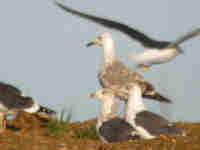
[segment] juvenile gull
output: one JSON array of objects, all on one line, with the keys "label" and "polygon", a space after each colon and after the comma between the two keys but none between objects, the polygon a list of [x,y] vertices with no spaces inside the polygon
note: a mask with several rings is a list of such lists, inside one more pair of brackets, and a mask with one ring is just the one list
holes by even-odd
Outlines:
[{"label": "juvenile gull", "polygon": [[53,117],[56,115],[56,112],[46,107],[40,105],[34,100],[30,97],[24,96],[23,95],[22,91],[14,86],[3,82],[0,82],[0,130],[3,131],[6,125],[5,118],[6,116],[10,115],[15,116],[20,111],[22,111],[30,113],[38,113],[43,115],[47,114],[46,115]]},{"label": "juvenile gull", "polygon": [[[184,136],[185,134],[184,130],[183,129],[171,124],[170,122],[161,116],[149,111],[147,111],[146,107],[143,102],[142,93],[142,91],[139,85],[138,84],[134,84],[128,94],[129,94],[129,99],[126,105],[125,112],[125,120],[133,126],[136,131],[136,134],[141,138],[146,139],[150,139],[154,138],[158,136]],[[121,93],[121,91],[115,91],[114,94]]]},{"label": "juvenile gull", "polygon": [[96,93],[89,94],[89,97],[92,98],[96,98],[100,100],[101,104],[101,110],[100,114],[97,119],[96,129],[99,136],[102,141],[107,143],[110,142],[118,142],[132,140],[139,138],[137,137],[139,136],[135,135],[135,131],[133,127],[128,123],[124,120],[118,117],[119,104],[119,100],[117,99],[115,99],[115,97],[111,91],[112,90],[106,89],[101,89],[97,91],[96,92]]},{"label": "juvenile gull", "polygon": [[[114,42],[111,36],[111,34],[107,33],[103,33],[105,34],[100,35],[97,39],[87,44],[90,46],[96,44],[101,45],[103,48],[103,62],[101,70],[98,75],[98,78],[100,83],[103,88],[109,88],[115,90],[120,90],[125,91],[126,94],[131,89],[133,84],[137,83],[141,88],[143,97],[146,98],[157,100],[161,102],[165,102],[170,103],[171,101],[160,94],[154,89],[153,85],[144,80],[144,78],[138,73],[134,70],[131,70],[125,65],[118,60],[115,54]],[[118,95],[122,100],[126,100],[128,99],[128,95],[124,94],[124,92],[123,92]]]},{"label": "juvenile gull", "polygon": [[88,20],[108,28],[112,29],[117,30],[125,34],[134,40],[138,41],[141,45],[145,47],[146,50],[144,52],[135,54],[130,54],[130,58],[136,60],[136,61],[139,65],[138,66],[144,70],[148,69],[151,65],[156,64],[162,64],[174,59],[177,56],[182,53],[182,49],[178,46],[185,41],[190,39],[198,35],[200,35],[200,28],[198,28],[192,31],[181,37],[177,38],[177,40],[173,41],[166,41],[156,40],[146,35],[142,32],[127,25],[119,22],[96,16],[92,15],[76,10],[64,5],[56,0],[56,5],[65,11],[72,14]]}]

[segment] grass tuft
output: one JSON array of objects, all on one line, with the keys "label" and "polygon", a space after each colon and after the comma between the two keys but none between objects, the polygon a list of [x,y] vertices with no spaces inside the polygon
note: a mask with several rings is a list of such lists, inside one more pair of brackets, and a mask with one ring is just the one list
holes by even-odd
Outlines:
[{"label": "grass tuft", "polygon": [[96,129],[96,125],[94,124],[93,123],[90,127],[86,128],[80,128],[82,127],[77,128],[74,130],[75,134],[74,138],[82,139],[85,138],[94,139],[98,139],[98,135]]},{"label": "grass tuft", "polygon": [[[56,120],[50,120],[47,125],[47,135],[55,135],[57,136],[64,132],[67,132],[69,129],[69,124],[71,120],[72,116],[72,112],[71,108],[70,111],[68,111],[65,109],[63,109],[60,114],[60,117]],[[68,113],[67,115],[65,114]]]}]

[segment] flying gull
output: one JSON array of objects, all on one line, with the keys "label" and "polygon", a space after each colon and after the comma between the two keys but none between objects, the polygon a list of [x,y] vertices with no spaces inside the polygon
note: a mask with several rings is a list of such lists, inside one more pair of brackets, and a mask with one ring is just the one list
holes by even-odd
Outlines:
[{"label": "flying gull", "polygon": [[194,30],[187,33],[181,37],[179,37],[176,41],[172,42],[171,43],[167,48],[159,49],[153,48],[149,48],[146,50],[142,52],[131,52],[129,55],[129,59],[131,59],[135,61],[138,65],[139,68],[143,68],[143,70],[145,70],[149,68],[154,64],[161,64],[172,60],[177,56],[183,52],[180,48],[179,45],[185,41],[189,39],[194,37],[195,36],[200,35],[200,28],[196,28],[198,29],[194,29]]},{"label": "flying gull", "polygon": [[27,96],[23,96],[23,94],[21,90],[17,88],[12,85],[2,82],[0,82],[0,131],[3,131],[5,128],[6,124],[5,117],[7,117],[9,115],[16,116],[19,111],[22,111],[30,113],[36,113],[49,115],[51,117],[55,117],[56,113],[56,112],[46,107],[40,105],[32,98]]},{"label": "flying gull", "polygon": [[136,60],[136,61],[139,65],[138,66],[144,70],[145,70],[149,69],[151,65],[156,64],[160,64],[165,63],[173,59],[177,56],[183,52],[180,47],[179,45],[185,41],[190,39],[198,35],[200,35],[200,28],[195,29],[194,31],[190,32],[174,41],[164,41],[156,40],[152,38],[138,30],[130,27],[128,25],[115,21],[110,20],[105,18],[99,17],[92,15],[76,10],[64,5],[56,0],[56,5],[65,11],[77,16],[81,17],[108,28],[112,29],[117,30],[125,34],[134,40],[138,41],[141,45],[145,47],[145,51],[136,55],[134,52],[134,54],[130,54],[129,58]]},{"label": "flying gull", "polygon": [[132,140],[139,138],[137,137],[139,136],[135,135],[135,131],[133,127],[128,123],[124,120],[118,117],[119,104],[119,100],[117,99],[115,99],[115,97],[110,89],[101,89],[93,93],[89,94],[89,97],[92,98],[96,98],[100,100],[101,104],[101,110],[100,114],[97,119],[96,129],[99,136],[102,141],[107,143],[114,142],[118,142]]},{"label": "flying gull", "polygon": [[[129,69],[129,68],[118,60],[115,54],[114,42],[112,38],[110,33],[105,33],[101,35],[100,35],[97,39],[87,44],[89,45],[86,46],[90,46],[96,44],[101,45],[103,48],[103,63],[101,69],[101,70],[98,74],[98,78],[100,83],[103,88],[109,88],[115,90],[120,90],[127,91],[132,88],[132,84],[138,83],[140,86],[142,90],[143,97],[146,98],[157,100],[161,102],[165,102],[170,103],[171,101],[160,94],[154,89],[153,85],[144,80],[144,78],[138,73],[134,70]],[[126,100],[128,99],[128,95],[124,95],[124,91],[122,93],[118,95],[122,100]]]},{"label": "flying gull", "polygon": [[[171,124],[170,122],[161,116],[149,111],[147,111],[147,109],[143,102],[142,94],[142,90],[139,84],[134,84],[130,90],[128,92],[129,95],[129,99],[125,107],[125,120],[133,126],[136,131],[136,135],[140,136],[140,138],[147,139],[151,139],[160,136],[184,136],[185,134],[184,130],[183,129]],[[121,91],[116,91],[112,93],[114,94],[121,93]]]}]

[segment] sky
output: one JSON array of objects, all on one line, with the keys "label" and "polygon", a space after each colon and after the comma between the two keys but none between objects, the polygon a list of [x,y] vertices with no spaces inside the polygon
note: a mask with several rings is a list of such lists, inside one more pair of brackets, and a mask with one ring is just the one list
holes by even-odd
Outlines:
[{"label": "sky", "polygon": [[[0,0],[0,19],[0,49],[1,53],[0,58],[0,80],[14,85],[18,87],[27,95],[31,96],[41,104],[54,109],[59,112],[63,109],[72,109],[72,121],[81,121],[96,117],[99,112],[99,102],[88,99],[88,94],[95,91],[100,88],[97,78],[97,75],[100,65],[102,54],[101,48],[97,46],[86,48],[86,44],[104,32],[110,32],[115,40],[117,54],[121,60],[130,67],[135,67],[135,62],[127,61],[127,56],[130,51],[142,51],[143,47],[129,38],[125,35],[115,31],[110,30],[66,13],[62,10],[56,7],[53,0],[20,0],[16,1],[8,0]],[[200,1],[183,1],[179,0],[153,1],[139,0],[129,1],[103,0],[99,1],[89,0],[65,0],[64,3],[73,8],[93,14],[123,22],[144,32],[150,36],[162,40],[173,40],[187,32],[195,28],[200,26],[199,13]],[[162,65],[158,65],[146,72],[140,72],[146,80],[152,83],[160,93],[169,97],[174,103],[170,105],[166,105],[151,101],[145,101],[149,110],[163,115],[173,121],[199,121],[199,117],[195,114],[199,114],[200,98],[200,83],[199,79],[200,75],[199,45],[200,37],[198,37],[181,45],[185,53],[177,57],[174,61]]]}]

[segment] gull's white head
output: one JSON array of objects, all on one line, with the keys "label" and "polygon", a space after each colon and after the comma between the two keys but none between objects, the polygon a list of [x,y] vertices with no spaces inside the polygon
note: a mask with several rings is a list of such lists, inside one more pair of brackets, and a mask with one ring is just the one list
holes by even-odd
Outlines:
[{"label": "gull's white head", "polygon": [[94,45],[98,45],[97,44],[101,46],[109,45],[113,46],[114,44],[114,42],[110,33],[105,33],[101,34],[100,36],[98,36],[96,40],[94,40],[87,44],[87,47]]},{"label": "gull's white head", "polygon": [[98,121],[99,123],[97,124],[100,124],[105,121],[109,119],[113,118],[117,116],[118,112],[119,101],[116,99],[114,99],[114,92],[113,94],[112,90],[108,89],[101,89],[97,91],[96,92],[96,93],[89,94],[88,96],[91,98],[98,98],[96,99],[100,100],[101,104],[101,114],[99,118],[98,117]]}]

